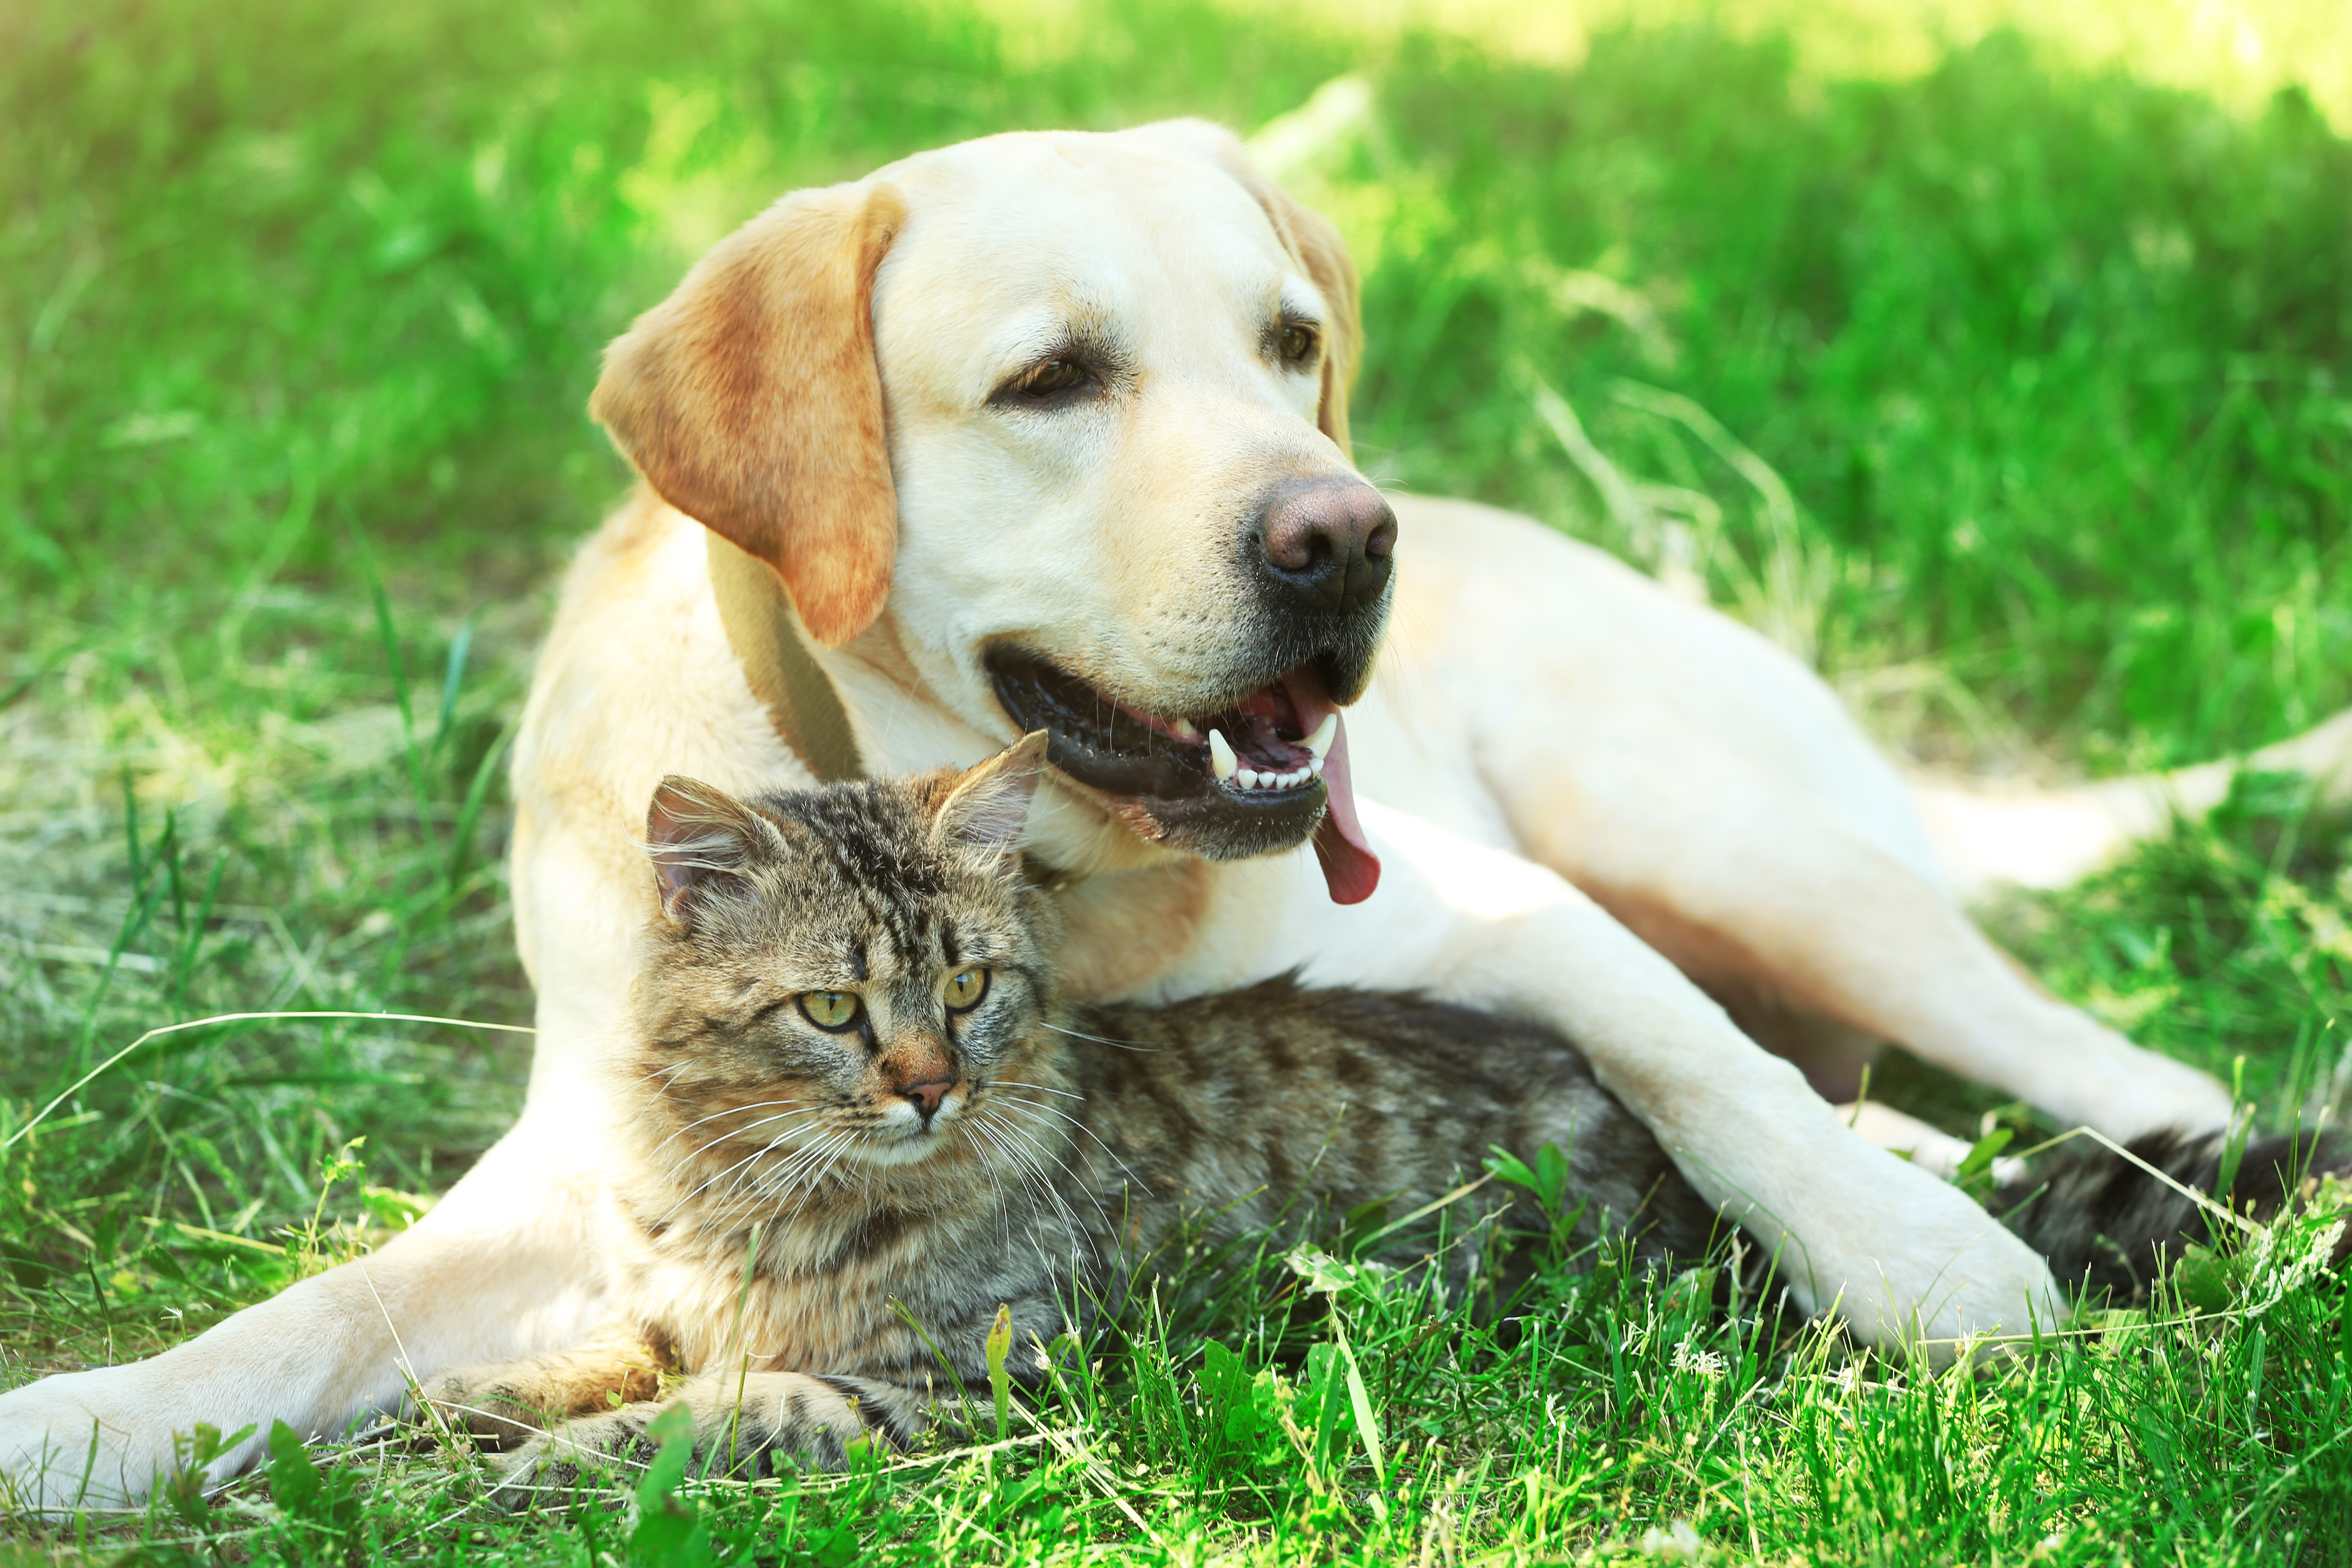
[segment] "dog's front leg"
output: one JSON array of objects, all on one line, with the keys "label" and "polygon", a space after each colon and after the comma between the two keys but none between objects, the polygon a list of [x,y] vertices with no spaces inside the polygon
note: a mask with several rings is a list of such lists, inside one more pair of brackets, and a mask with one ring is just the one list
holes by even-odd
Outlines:
[{"label": "dog's front leg", "polygon": [[253,1433],[206,1468],[215,1480],[238,1472],[259,1454],[274,1422],[283,1421],[305,1437],[337,1435],[362,1415],[397,1408],[410,1383],[448,1366],[498,1360],[572,1342],[599,1316],[601,1290],[584,1244],[593,1215],[591,1188],[564,1156],[575,1131],[544,1114],[528,1115],[431,1213],[375,1253],[300,1282],[185,1343],[143,1362],[47,1377],[0,1396],[0,1500],[28,1512],[138,1504],[179,1461],[173,1443],[203,1422],[226,1434],[249,1426]]},{"label": "dog's front leg", "polygon": [[1697,1191],[1779,1253],[1780,1273],[1809,1309],[1842,1310],[1865,1340],[1883,1345],[1923,1342],[1941,1355],[1969,1334],[2026,1334],[2053,1326],[2064,1311],[2044,1262],[1955,1188],[1876,1147],[1843,1125],[1793,1067],[1759,1048],[1678,971],[1564,879],[1544,868],[1365,802],[1362,816],[1385,865],[1376,898],[1350,910],[1305,910],[1302,899],[1278,900],[1287,912],[1256,938],[1318,981],[1425,989],[1454,1000],[1538,1018],[1559,1029],[1589,1056],[1597,1076],[1648,1125]]}]

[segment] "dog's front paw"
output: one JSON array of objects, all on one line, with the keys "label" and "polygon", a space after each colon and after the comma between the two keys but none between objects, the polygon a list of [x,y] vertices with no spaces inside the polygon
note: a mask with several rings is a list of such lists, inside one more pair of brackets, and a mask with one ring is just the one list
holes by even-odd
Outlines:
[{"label": "dog's front paw", "polygon": [[[214,1408],[193,1399],[184,1372],[188,1362],[166,1357],[144,1363],[53,1375],[0,1394],[0,1510],[49,1517],[84,1508],[136,1506],[147,1499],[159,1480],[183,1468],[200,1469],[214,1481],[238,1473],[261,1447],[261,1428],[248,1413],[240,1423],[236,1400],[224,1396]],[[238,1437],[226,1446],[198,1446],[192,1434],[207,1417],[220,1433]]]},{"label": "dog's front paw", "polygon": [[1840,1180],[1825,1181],[1819,1191],[1835,1208],[1812,1224],[1797,1224],[1780,1258],[1780,1270],[1809,1310],[1837,1311],[1865,1344],[1922,1351],[1935,1364],[2016,1346],[2058,1326],[2068,1312],[2045,1261],[1958,1189],[1850,1135],[1825,1163]]},{"label": "dog's front paw", "polygon": [[2026,1246],[1965,1194],[1932,1174],[1872,1149],[1874,1178],[1864,1189],[1875,1201],[1840,1241],[1823,1285],[1834,1290],[1834,1305],[1865,1343],[1922,1350],[1938,1367],[1958,1356],[2011,1350],[2061,1324],[2068,1310],[2042,1254]]}]

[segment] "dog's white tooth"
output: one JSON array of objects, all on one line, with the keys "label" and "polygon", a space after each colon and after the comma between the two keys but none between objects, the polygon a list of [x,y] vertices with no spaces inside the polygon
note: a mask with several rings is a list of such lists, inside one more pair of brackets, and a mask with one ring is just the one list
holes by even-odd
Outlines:
[{"label": "dog's white tooth", "polygon": [[1187,741],[1197,741],[1200,737],[1200,731],[1187,719],[1177,719],[1170,721],[1170,728],[1178,738]]},{"label": "dog's white tooth", "polygon": [[1312,757],[1308,768],[1309,773],[1313,776],[1319,777],[1324,769],[1324,758],[1319,754]]},{"label": "dog's white tooth", "polygon": [[1207,732],[1214,776],[1221,781],[1231,781],[1234,779],[1238,766],[1235,753],[1220,731],[1213,728]]},{"label": "dog's white tooth", "polygon": [[1336,711],[1328,714],[1311,735],[1306,738],[1304,743],[1313,754],[1318,765],[1328,752],[1336,737],[1339,722],[1339,715]]},{"label": "dog's white tooth", "polygon": [[1258,787],[1261,775],[1253,769],[1243,767],[1238,770],[1237,778],[1242,788],[1252,789]]},{"label": "dog's white tooth", "polygon": [[1287,787],[1297,788],[1305,784],[1312,775],[1309,769],[1302,767],[1291,773],[1286,782]]}]

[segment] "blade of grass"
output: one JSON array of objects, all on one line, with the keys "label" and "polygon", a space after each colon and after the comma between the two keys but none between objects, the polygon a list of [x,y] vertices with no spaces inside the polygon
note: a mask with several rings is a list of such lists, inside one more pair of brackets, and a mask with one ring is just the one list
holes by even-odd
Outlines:
[{"label": "blade of grass", "polygon": [[0,1139],[0,1150],[13,1146],[69,1098],[152,1040],[185,1031],[232,1023],[254,1021],[357,1020],[424,1023],[521,1035],[536,1035],[533,1027],[425,1015],[328,1010],[231,1013],[152,1028],[84,1074],[44,1106],[42,1110],[5,1139]]},{"label": "blade of grass", "polygon": [[402,726],[403,750],[420,831],[430,842],[438,840],[425,769],[425,759],[417,742],[411,694],[400,649],[396,626],[389,596],[373,556],[356,525],[348,531],[368,588]]},{"label": "blade of grass", "polygon": [[436,763],[455,729],[454,719],[479,616],[478,611],[461,624],[449,647],[436,730],[431,745],[431,757]]}]

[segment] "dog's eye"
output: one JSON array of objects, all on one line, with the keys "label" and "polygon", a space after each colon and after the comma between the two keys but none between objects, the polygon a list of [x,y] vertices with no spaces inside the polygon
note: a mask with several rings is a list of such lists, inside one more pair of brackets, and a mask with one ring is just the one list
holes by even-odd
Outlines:
[{"label": "dog's eye", "polygon": [[857,1022],[861,1010],[858,997],[853,993],[835,991],[802,993],[798,998],[801,1009],[809,1021],[826,1031],[839,1032],[848,1029]]},{"label": "dog's eye", "polygon": [[1283,328],[1277,341],[1277,349],[1284,361],[1294,365],[1304,363],[1313,356],[1320,340],[1313,328],[1295,323]]},{"label": "dog's eye", "polygon": [[961,970],[949,977],[942,989],[947,1008],[951,1012],[968,1011],[978,1005],[987,994],[990,972],[984,966],[971,966]]},{"label": "dog's eye", "polygon": [[1032,370],[1017,384],[1019,392],[1030,397],[1043,398],[1080,384],[1088,379],[1087,371],[1077,361],[1065,357],[1058,357],[1043,363]]}]

